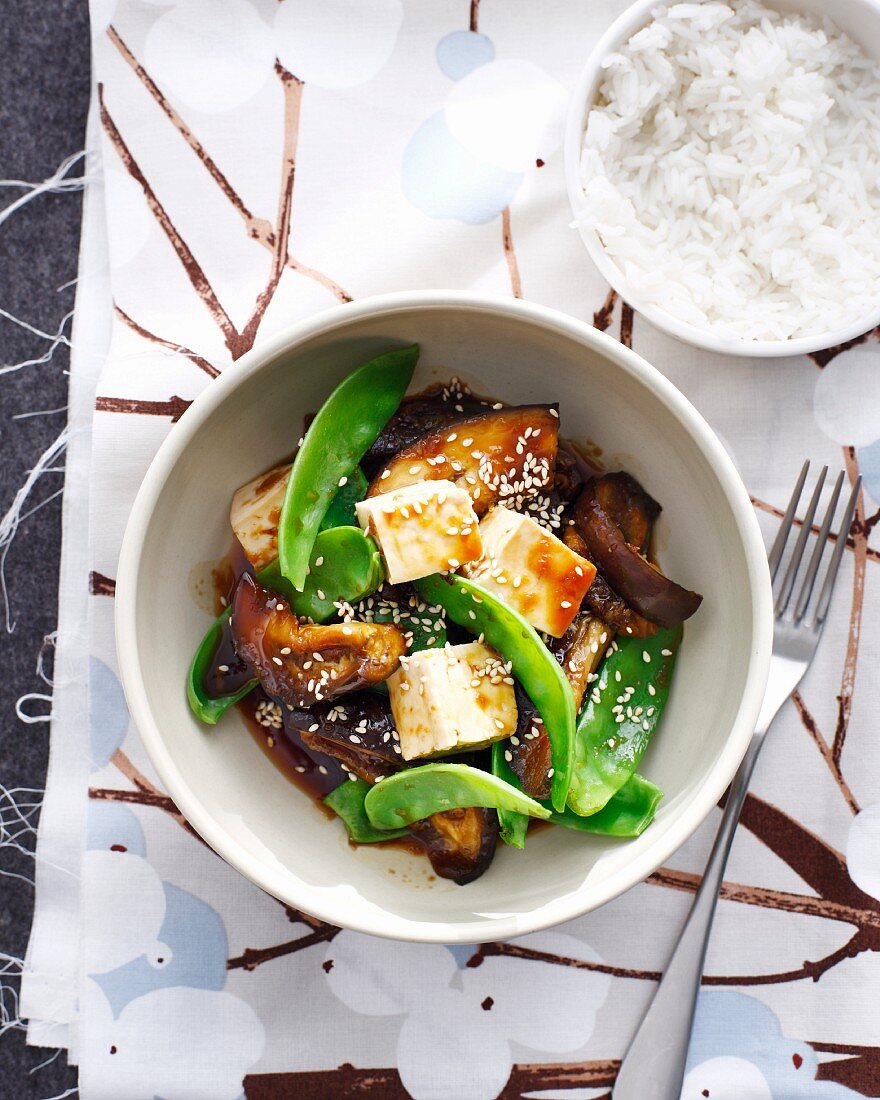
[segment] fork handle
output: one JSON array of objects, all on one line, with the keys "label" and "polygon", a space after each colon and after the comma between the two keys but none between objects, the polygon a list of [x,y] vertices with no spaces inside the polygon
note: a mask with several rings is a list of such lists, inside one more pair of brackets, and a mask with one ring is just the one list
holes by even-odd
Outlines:
[{"label": "fork handle", "polygon": [[623,1060],[613,1091],[613,1100],[678,1100],[684,1077],[691,1031],[706,951],[719,892],[736,827],[754,766],[764,738],[757,733],[753,738],[730,787],[718,832],[702,879],[683,930],[648,1009]]}]

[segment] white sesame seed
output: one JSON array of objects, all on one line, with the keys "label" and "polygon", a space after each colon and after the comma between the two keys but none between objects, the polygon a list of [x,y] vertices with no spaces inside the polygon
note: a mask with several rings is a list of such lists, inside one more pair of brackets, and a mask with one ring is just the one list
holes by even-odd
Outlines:
[{"label": "white sesame seed", "polygon": [[565,609],[567,609],[571,607],[572,606],[570,601],[564,600],[560,602],[560,606]]},{"label": "white sesame seed", "polygon": [[665,648],[661,650],[661,655],[665,657],[667,657],[672,656],[672,652],[669,648]]},{"label": "white sesame seed", "polygon": [[644,650],[642,654],[643,659],[645,663],[650,663],[651,657],[648,651]]},{"label": "white sesame seed", "polygon": [[649,695],[654,696],[656,695],[656,690],[653,684],[647,684],[647,688]]},{"label": "white sesame seed", "polygon": [[345,475],[339,479],[338,484],[340,488],[345,486],[348,480],[348,479]]},{"label": "white sesame seed", "polygon": [[324,563],[324,556],[319,556],[315,561],[315,567],[317,568],[321,567]]},{"label": "white sesame seed", "polygon": [[388,478],[390,475],[390,470],[387,469],[382,472],[380,476],[380,480],[384,480]]},{"label": "white sesame seed", "polygon": [[504,757],[505,761],[509,763],[512,762],[512,753],[508,750],[504,750]]},{"label": "white sesame seed", "polygon": [[318,599],[322,601],[326,599],[325,593],[319,588],[316,592]]},{"label": "white sesame seed", "polygon": [[218,666],[218,672],[225,673],[229,671],[229,667],[226,663]]},{"label": "white sesame seed", "polygon": [[272,658],[273,663],[274,663],[279,666],[283,666],[283,662],[280,657],[274,656]]}]

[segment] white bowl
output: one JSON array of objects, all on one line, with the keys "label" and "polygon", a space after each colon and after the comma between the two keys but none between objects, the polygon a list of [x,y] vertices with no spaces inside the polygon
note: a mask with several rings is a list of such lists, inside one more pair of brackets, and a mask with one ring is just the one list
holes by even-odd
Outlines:
[{"label": "white bowl", "polygon": [[[229,863],[277,898],[327,921],[369,933],[411,940],[467,943],[509,937],[567,920],[603,904],[647,877],[689,837],[722,795],[749,742],[763,695],[771,645],[771,601],[765,551],[749,498],[725,450],[696,410],[661,374],[624,346],[587,325],[540,306],[443,292],[418,292],[373,298],[327,311],[267,341],[225,370],[192,405],[161,447],[146,476],[130,516],[118,568],[116,618],[119,664],[131,714],[165,788],[197,831]],[[414,389],[457,373],[478,390],[515,403],[559,401],[563,434],[600,442],[610,469],[619,464],[639,477],[664,506],[657,533],[661,561],[678,581],[705,594],[703,606],[687,626],[666,720],[639,768],[667,792],[655,821],[638,840],[624,842],[557,829],[541,829],[522,852],[501,848],[487,874],[467,887],[431,879],[428,861],[398,850],[348,846],[342,825],[329,819],[266,760],[234,710],[213,729],[199,723],[188,710],[184,689],[185,669],[210,620],[192,599],[188,579],[194,564],[223,555],[229,547],[228,505],[233,489],[292,450],[305,413],[316,409],[343,375],[384,348],[415,342],[423,347]]]},{"label": "white bowl", "polygon": [[[592,260],[606,281],[638,312],[658,328],[684,342],[711,352],[751,357],[780,357],[806,354],[841,344],[863,334],[880,324],[880,307],[871,314],[848,326],[822,334],[787,340],[749,340],[723,336],[680,320],[653,303],[645,301],[631,286],[620,269],[606,251],[597,233],[578,224],[578,230]],[[653,11],[663,0],[636,0],[608,28],[589,55],[571,98],[566,124],[564,149],[566,182],[569,199],[576,221],[580,222],[584,212],[585,199],[579,171],[584,130],[588,114],[595,101],[601,79],[603,60],[619,49],[635,33],[651,21]],[[880,2],[876,0],[836,0],[832,6],[825,0],[764,0],[780,11],[806,13],[820,18],[826,16],[858,43],[869,56],[880,59]]]}]

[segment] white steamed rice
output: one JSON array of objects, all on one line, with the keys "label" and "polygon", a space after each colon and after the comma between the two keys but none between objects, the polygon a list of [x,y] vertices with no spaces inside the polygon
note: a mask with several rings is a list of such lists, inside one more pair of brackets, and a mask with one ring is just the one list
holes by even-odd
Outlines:
[{"label": "white steamed rice", "polygon": [[865,320],[880,307],[880,68],[830,22],[776,12],[753,0],[657,6],[652,21],[604,62],[605,74],[584,135],[581,170],[586,212],[580,223],[596,229],[605,249],[637,295],[683,321],[718,334],[752,340],[776,340],[815,335]]}]

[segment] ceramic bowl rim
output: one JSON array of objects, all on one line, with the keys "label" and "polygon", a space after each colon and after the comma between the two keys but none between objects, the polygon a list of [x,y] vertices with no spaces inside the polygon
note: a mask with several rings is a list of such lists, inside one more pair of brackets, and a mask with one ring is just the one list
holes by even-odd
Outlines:
[{"label": "ceramic bowl rim", "polygon": [[[165,789],[194,829],[222,858],[266,892],[321,919],[363,933],[421,942],[471,943],[486,939],[503,939],[555,925],[603,905],[645,879],[690,837],[720,799],[748,746],[764,694],[772,644],[772,603],[764,542],[748,495],[728,453],[700,414],[666,377],[634,352],[588,324],[541,305],[454,291],[413,291],[381,295],[334,307],[297,323],[262,342],[231,365],[200,394],[163,441],[145,475],[129,517],[118,564],[115,615],[119,670],[134,725]],[[300,882],[297,897],[280,887],[276,874],[227,832],[200,795],[183,777],[152,713],[143,678],[138,643],[137,589],[147,528],[169,475],[215,409],[232,396],[243,380],[309,339],[332,335],[367,317],[387,317],[423,309],[481,312],[527,322],[587,346],[641,382],[674,415],[714,468],[742,542],[749,577],[752,624],[749,661],[742,700],[721,752],[678,817],[653,844],[599,885],[590,882],[527,913],[467,922],[419,922],[403,917],[380,919],[370,913],[340,912],[335,902],[327,904],[321,890]]]}]

